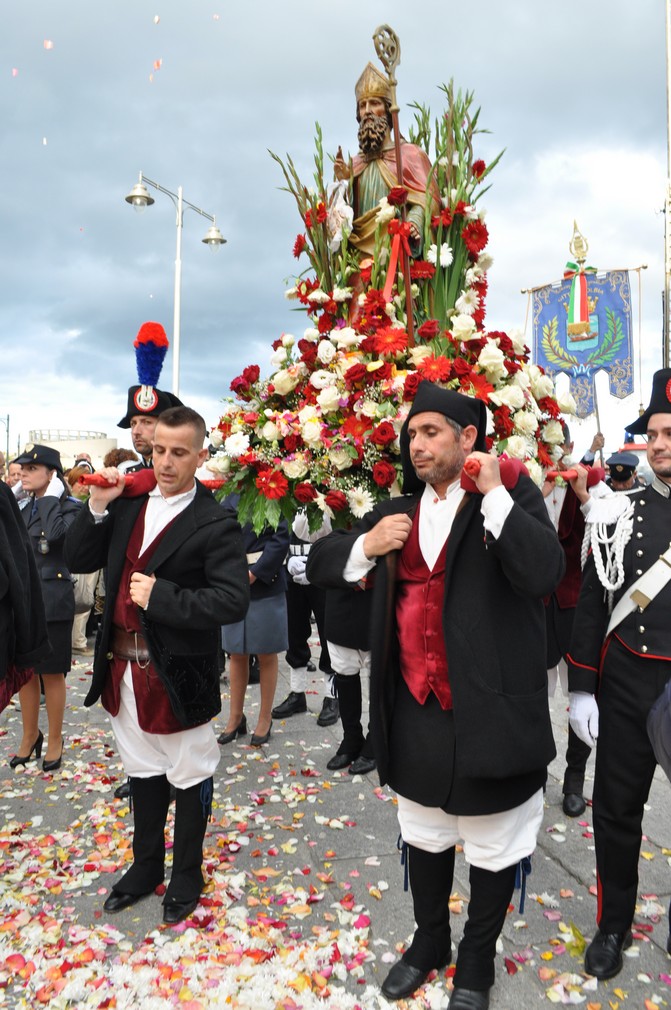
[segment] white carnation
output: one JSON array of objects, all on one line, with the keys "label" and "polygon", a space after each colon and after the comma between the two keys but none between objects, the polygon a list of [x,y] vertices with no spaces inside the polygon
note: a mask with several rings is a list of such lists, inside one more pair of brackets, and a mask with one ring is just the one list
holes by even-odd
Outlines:
[{"label": "white carnation", "polygon": [[348,287],[343,288],[333,287],[332,297],[333,301],[340,303],[347,301],[351,297],[352,293],[352,288]]},{"label": "white carnation", "polygon": [[330,300],[330,296],[325,292],[321,289],[316,289],[308,295],[308,300],[313,304],[317,305],[324,304]]},{"label": "white carnation", "polygon": [[375,218],[377,226],[381,226],[387,223],[396,216],[396,211],[394,206],[390,205],[386,197],[384,197],[379,201],[378,210]]},{"label": "white carnation", "polygon": [[369,400],[364,400],[358,405],[357,412],[369,418],[375,418],[378,410],[378,405],[375,401]]},{"label": "white carnation", "polygon": [[530,437],[535,435],[538,427],[538,421],[534,413],[528,410],[520,410],[515,413],[513,417],[513,422],[516,430],[522,435]]}]

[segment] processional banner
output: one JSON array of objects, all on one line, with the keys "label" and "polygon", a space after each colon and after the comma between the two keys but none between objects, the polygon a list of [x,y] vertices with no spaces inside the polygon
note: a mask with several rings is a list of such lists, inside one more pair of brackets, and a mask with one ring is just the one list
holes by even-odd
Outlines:
[{"label": "processional banner", "polygon": [[[583,270],[569,270],[575,264],[568,264],[563,282],[533,289],[533,361],[553,376],[562,371],[570,377],[570,390],[576,402],[578,417],[585,417],[595,411],[594,374],[600,370],[608,371],[611,394],[622,399],[634,392],[631,323],[631,295],[628,271],[613,271],[598,275],[588,267]],[[585,301],[586,312],[582,315],[583,325],[575,325],[572,320],[581,316],[574,310],[580,297]]]}]

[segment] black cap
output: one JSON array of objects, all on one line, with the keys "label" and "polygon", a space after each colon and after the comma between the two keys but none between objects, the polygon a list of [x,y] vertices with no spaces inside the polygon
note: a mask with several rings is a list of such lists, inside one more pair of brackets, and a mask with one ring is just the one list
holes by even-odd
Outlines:
[{"label": "black cap", "polygon": [[611,455],[606,461],[611,477],[619,481],[627,480],[632,476],[639,463],[638,457],[634,453],[623,451]]},{"label": "black cap", "polygon": [[129,388],[127,410],[126,414],[118,423],[119,428],[130,428],[131,417],[139,415],[158,417],[163,411],[175,406],[183,406],[182,401],[172,393],[150,386],[133,385]]},{"label": "black cap", "polygon": [[650,404],[644,413],[631,424],[627,426],[626,430],[634,434],[646,434],[648,423],[652,415],[659,413],[671,414],[671,368],[666,368],[658,371],[654,374]]},{"label": "black cap", "polygon": [[472,425],[477,428],[477,437],[472,450],[486,452],[487,411],[483,401],[452,390],[447,390],[434,383],[425,380],[419,383],[414,401],[405,421],[399,437],[401,456],[403,467],[403,493],[414,493],[424,488],[424,483],[418,478],[410,460],[408,426],[410,419],[419,413],[436,412],[450,419],[462,427]]},{"label": "black cap", "polygon": [[35,464],[43,465],[50,469],[54,469],[62,473],[62,467],[60,453],[51,447],[43,445],[28,443],[21,454],[10,462],[20,464],[20,465]]}]

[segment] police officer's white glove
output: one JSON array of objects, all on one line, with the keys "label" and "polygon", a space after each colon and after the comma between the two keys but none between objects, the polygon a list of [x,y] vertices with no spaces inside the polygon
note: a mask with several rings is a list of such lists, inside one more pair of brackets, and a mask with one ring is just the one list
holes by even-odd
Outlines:
[{"label": "police officer's white glove", "polygon": [[597,702],[593,694],[580,691],[575,691],[569,693],[569,721],[572,728],[581,741],[593,748],[597,741],[599,728],[599,712]]},{"label": "police officer's white glove", "polygon": [[307,562],[307,556],[291,556],[287,562],[287,570],[293,581],[299,585],[310,585],[309,580],[306,578],[305,573]]},{"label": "police officer's white glove", "polygon": [[65,491],[65,487],[59,476],[58,478],[56,471],[52,476],[45,492],[45,496],[54,496],[60,499]]}]

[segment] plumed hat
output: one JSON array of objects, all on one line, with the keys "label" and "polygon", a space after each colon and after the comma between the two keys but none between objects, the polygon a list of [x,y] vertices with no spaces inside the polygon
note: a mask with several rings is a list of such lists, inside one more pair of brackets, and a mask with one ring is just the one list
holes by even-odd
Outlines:
[{"label": "plumed hat", "polygon": [[648,423],[652,415],[659,413],[671,414],[671,368],[665,368],[656,372],[653,377],[652,391],[650,403],[646,411],[631,424],[626,426],[626,430],[633,434],[646,434]]},{"label": "plumed hat", "polygon": [[154,322],[146,322],[141,326],[134,343],[139,384],[130,387],[128,391],[128,401],[126,415],[117,423],[120,428],[129,428],[132,417],[137,415],[158,416],[162,411],[174,406],[181,406],[182,402],[172,393],[158,389],[157,385],[169,344],[164,328],[161,324]]},{"label": "plumed hat", "polygon": [[411,418],[418,414],[428,412],[436,412],[455,422],[463,428],[473,424],[477,429],[477,437],[472,450],[486,452],[487,411],[483,401],[452,390],[448,390],[426,380],[419,383],[414,401],[402,428],[399,438],[403,472],[403,493],[414,493],[423,489],[424,484],[416,474],[410,459],[408,425]]},{"label": "plumed hat", "polygon": [[35,464],[40,464],[45,466],[49,469],[55,469],[62,475],[62,467],[60,453],[55,449],[49,446],[37,444],[28,443],[21,454],[11,461],[20,465]]}]

